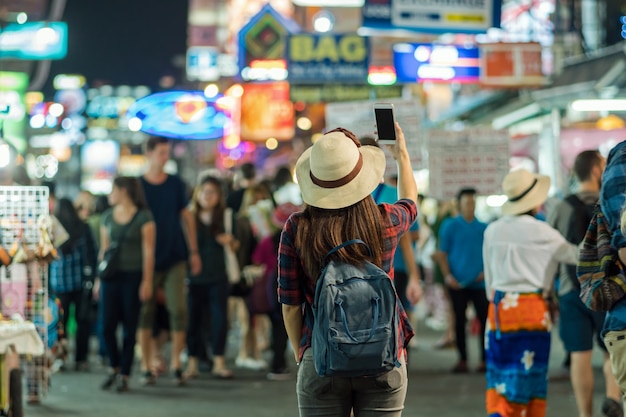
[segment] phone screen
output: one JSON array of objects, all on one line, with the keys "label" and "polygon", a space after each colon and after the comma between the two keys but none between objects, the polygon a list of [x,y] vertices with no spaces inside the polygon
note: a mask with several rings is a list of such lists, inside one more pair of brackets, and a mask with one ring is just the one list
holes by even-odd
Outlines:
[{"label": "phone screen", "polygon": [[376,108],[375,111],[376,124],[378,135],[379,140],[389,140],[394,141],[396,140],[394,120],[393,113],[393,109],[389,108],[388,109]]}]

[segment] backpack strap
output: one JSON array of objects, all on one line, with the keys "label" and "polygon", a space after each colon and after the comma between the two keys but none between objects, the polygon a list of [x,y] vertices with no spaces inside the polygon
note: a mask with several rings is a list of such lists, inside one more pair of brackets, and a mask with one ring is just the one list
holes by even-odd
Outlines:
[{"label": "backpack strap", "polygon": [[322,265],[326,265],[328,257],[337,252],[341,249],[354,244],[360,244],[364,245],[367,249],[370,256],[370,257],[373,256],[371,249],[365,242],[360,239],[354,239],[344,242],[330,250],[324,257],[322,263]]}]

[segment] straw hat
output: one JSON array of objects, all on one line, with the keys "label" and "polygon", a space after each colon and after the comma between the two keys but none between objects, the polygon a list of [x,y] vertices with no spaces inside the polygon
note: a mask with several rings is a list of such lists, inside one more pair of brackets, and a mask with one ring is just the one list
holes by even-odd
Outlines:
[{"label": "straw hat", "polygon": [[372,193],[382,179],[386,165],[385,156],[382,150],[373,146],[361,146],[357,138],[353,133],[342,128],[338,128],[325,134],[311,147],[302,154],[296,164],[296,174],[304,202],[311,206],[326,209],[337,209],[350,206],[360,201]]},{"label": "straw hat", "polygon": [[502,207],[502,213],[505,215],[514,215],[528,212],[544,203],[547,198],[550,185],[550,178],[547,176],[534,174],[525,169],[520,169],[509,173],[504,179],[502,185],[503,190],[508,200]]}]

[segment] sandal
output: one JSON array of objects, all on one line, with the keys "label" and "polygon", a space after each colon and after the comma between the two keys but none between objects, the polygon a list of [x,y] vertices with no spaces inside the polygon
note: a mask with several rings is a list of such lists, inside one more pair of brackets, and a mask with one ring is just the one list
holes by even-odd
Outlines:
[{"label": "sandal", "polygon": [[214,370],[210,373],[214,378],[221,379],[225,380],[234,378],[233,377],[233,372],[228,369],[224,368],[222,369]]}]

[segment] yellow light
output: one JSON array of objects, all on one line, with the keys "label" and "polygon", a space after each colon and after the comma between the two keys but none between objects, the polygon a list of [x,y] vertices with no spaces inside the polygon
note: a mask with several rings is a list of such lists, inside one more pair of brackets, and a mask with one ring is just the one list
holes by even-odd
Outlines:
[{"label": "yellow light", "polygon": [[278,145],[278,143],[277,139],[273,138],[268,138],[265,143],[266,148],[269,150],[273,150],[277,149]]},{"label": "yellow light", "polygon": [[317,142],[323,135],[321,133],[317,133],[313,135],[312,134],[311,140],[313,144]]},{"label": "yellow light", "polygon": [[204,96],[208,98],[212,98],[216,96],[219,92],[219,87],[215,84],[208,84],[204,90]]},{"label": "yellow light", "polygon": [[233,149],[237,147],[240,143],[241,142],[239,136],[232,134],[227,136],[223,138],[223,144],[226,149]]},{"label": "yellow light", "polygon": [[302,130],[310,130],[312,127],[312,123],[310,119],[306,117],[300,117],[297,121],[296,123],[298,128]]},{"label": "yellow light", "polygon": [[243,96],[244,92],[244,90],[242,86],[238,84],[234,84],[226,90],[226,95],[233,97],[239,97]]},{"label": "yellow light", "polygon": [[619,129],[623,128],[626,124],[624,120],[617,116],[612,114],[607,116],[599,119],[596,123],[596,127],[602,130],[612,130]]}]

